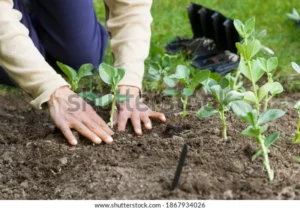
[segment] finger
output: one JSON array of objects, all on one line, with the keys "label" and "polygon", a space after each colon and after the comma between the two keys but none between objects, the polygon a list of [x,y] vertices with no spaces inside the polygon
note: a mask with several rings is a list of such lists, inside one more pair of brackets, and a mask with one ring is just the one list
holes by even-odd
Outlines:
[{"label": "finger", "polygon": [[78,142],[76,138],[73,134],[71,130],[68,126],[64,125],[59,127],[58,127],[61,131],[65,137],[71,145],[75,146],[79,143]]},{"label": "finger", "polygon": [[118,116],[117,120],[118,128],[118,129],[120,132],[125,131],[126,126],[128,121],[128,119],[130,115],[130,113],[126,111],[123,111],[119,113]]},{"label": "finger", "polygon": [[76,130],[83,136],[87,138],[96,144],[100,144],[102,141],[97,135],[90,130],[83,124],[80,122],[77,121],[72,124],[72,128]]},{"label": "finger", "polygon": [[150,118],[146,115],[142,115],[141,117],[141,121],[144,123],[145,127],[147,130],[151,130],[152,128],[152,124]]},{"label": "finger", "polygon": [[166,122],[166,118],[164,114],[162,113],[157,112],[153,111],[150,111],[149,117],[158,119],[162,121],[162,122]]},{"label": "finger", "polygon": [[113,142],[113,138],[106,132],[101,128],[103,127],[101,127],[93,121],[88,119],[83,119],[84,125],[88,128],[95,134],[103,140],[104,142],[109,144]]},{"label": "finger", "polygon": [[138,135],[142,135],[141,122],[140,116],[138,114],[134,113],[133,114],[131,118],[131,121],[134,128],[135,133]]},{"label": "finger", "polygon": [[108,134],[112,136],[113,134],[114,136],[114,133],[105,122],[96,112],[94,112],[91,118],[95,123],[99,126]]}]

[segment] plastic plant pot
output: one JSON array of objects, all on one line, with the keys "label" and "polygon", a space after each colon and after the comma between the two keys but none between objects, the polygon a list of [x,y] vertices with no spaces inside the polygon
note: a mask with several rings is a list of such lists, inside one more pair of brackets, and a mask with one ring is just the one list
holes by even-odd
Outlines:
[{"label": "plastic plant pot", "polygon": [[223,25],[225,29],[226,39],[227,45],[227,49],[234,53],[237,53],[237,49],[235,45],[235,44],[241,40],[241,39],[237,32],[236,31],[235,26],[234,28],[233,20],[229,19],[226,19],[223,24]]},{"label": "plastic plant pot", "polygon": [[187,6],[189,19],[191,24],[192,29],[194,36],[193,38],[198,38],[203,36],[203,34],[200,27],[199,20],[199,15],[198,11],[202,8],[202,6],[197,4],[192,3]]},{"label": "plastic plant pot", "polygon": [[213,21],[213,25],[215,38],[214,39],[216,42],[217,49],[222,50],[226,50],[227,48],[227,43],[225,33],[225,28],[223,24],[225,22],[226,18],[222,15],[221,14],[216,12],[211,17]]},{"label": "plastic plant pot", "polygon": [[203,34],[206,38],[213,39],[214,39],[214,31],[213,27],[211,27],[213,23],[211,17],[215,12],[215,11],[202,7],[199,11],[200,19],[199,19],[202,32],[203,30]]}]

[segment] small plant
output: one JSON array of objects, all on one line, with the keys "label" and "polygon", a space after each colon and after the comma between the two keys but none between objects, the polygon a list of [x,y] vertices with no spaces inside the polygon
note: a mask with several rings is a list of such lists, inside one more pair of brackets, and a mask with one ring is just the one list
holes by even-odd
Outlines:
[{"label": "small plant", "polygon": [[188,115],[187,106],[189,97],[193,95],[195,91],[197,86],[201,83],[205,81],[209,78],[210,72],[208,71],[193,71],[191,70],[187,67],[182,65],[178,65],[176,69],[176,73],[172,75],[169,76],[169,79],[173,80],[173,79],[178,81],[182,84],[184,88],[182,91],[174,90],[164,90],[163,92],[165,96],[178,96],[182,99],[181,100],[183,106],[183,110],[182,115],[184,117]]},{"label": "small plant", "polygon": [[[252,84],[252,91],[245,92],[245,101],[250,102],[255,104],[255,108],[259,116],[262,101],[265,99],[265,104],[264,111],[267,110],[270,99],[276,95],[282,93],[283,89],[282,85],[278,82],[273,82],[273,76],[278,65],[278,60],[275,56],[267,60],[261,57],[256,59],[254,58],[262,48],[261,42],[252,35],[255,34],[255,18],[252,18],[244,24],[240,20],[235,20],[234,23],[236,28],[239,33],[244,39],[242,43],[237,43],[236,46],[241,56],[239,68],[240,73],[248,79]],[[266,72],[269,81],[260,88],[257,83],[260,79]]]},{"label": "small plant", "polygon": [[78,71],[78,73],[71,67],[60,62],[57,62],[58,67],[61,69],[68,78],[70,82],[72,91],[76,91],[77,90],[79,86],[79,83],[83,77],[92,76],[92,71],[94,68],[95,67],[91,64],[85,64],[80,67]]},{"label": "small plant", "polygon": [[147,63],[149,67],[147,73],[145,77],[145,85],[147,90],[151,91],[155,90],[158,95],[160,95],[164,89],[164,83],[169,85],[166,86],[172,87],[172,88],[176,86],[176,83],[167,76],[169,76],[174,73],[175,69],[174,63],[178,62],[177,60],[178,56],[166,54],[164,50],[156,46],[151,46],[151,51],[152,55],[151,60],[147,62]]},{"label": "small plant", "polygon": [[[148,86],[151,91],[156,90],[156,91],[159,96],[162,92],[164,87],[163,86],[164,83],[168,85],[167,86],[172,88],[176,86],[176,83],[171,79],[169,77],[172,72],[172,71],[171,67],[162,67],[160,64],[156,63],[157,64],[152,64],[149,68],[148,72],[148,76],[146,77],[148,84]],[[167,58],[168,57],[163,57],[163,59]]]},{"label": "small plant", "polygon": [[287,13],[287,17],[291,19],[296,21],[300,21],[300,16],[298,12],[294,7],[292,13]]},{"label": "small plant", "polygon": [[266,111],[259,115],[256,109],[252,109],[252,107],[247,103],[243,101],[237,101],[232,103],[232,109],[236,116],[241,120],[245,122],[249,125],[241,134],[244,136],[255,138],[257,143],[259,144],[260,148],[251,159],[254,160],[261,155],[263,156],[264,160],[264,165],[267,171],[268,175],[270,181],[273,181],[274,177],[274,172],[271,168],[268,155],[269,151],[269,147],[279,138],[280,133],[276,132],[272,134],[267,137],[263,134],[268,130],[268,122],[275,120],[283,116],[286,113],[277,109],[271,109]]},{"label": "small plant", "polygon": [[111,108],[110,119],[110,125],[113,129],[114,115],[117,110],[117,108],[116,104],[118,103],[122,103],[128,100],[127,96],[126,96],[122,94],[118,94],[118,85],[119,83],[123,78],[125,74],[125,70],[123,68],[115,67],[114,67],[104,63],[99,66],[99,73],[100,77],[103,81],[105,83],[110,86],[111,86],[111,91],[112,93],[102,96],[101,98],[97,98],[95,101],[95,105],[104,107],[110,104],[112,104]]},{"label": "small plant", "polygon": [[197,113],[197,118],[201,119],[213,116],[214,114],[219,113],[220,118],[222,122],[222,135],[225,140],[227,140],[227,127],[225,113],[226,112],[230,110],[230,106],[233,101],[236,101],[241,100],[245,97],[240,93],[234,90],[230,89],[229,81],[225,78],[221,80],[220,84],[219,84],[213,80],[210,81],[208,87],[209,85],[209,93],[213,95],[216,103],[216,105],[208,104],[201,108]]},{"label": "small plant", "polygon": [[[298,101],[294,107],[294,108],[298,113],[299,118],[297,127],[296,134],[295,138],[293,139],[293,143],[298,144],[300,144],[300,101]],[[297,63],[293,62],[292,61],[292,66],[295,71],[300,74],[300,67]]]},{"label": "small plant", "polygon": [[294,139],[293,138],[293,143],[296,144],[300,144],[300,101],[298,101],[294,107],[294,108],[297,112],[299,117],[298,122],[296,133],[296,135]]}]

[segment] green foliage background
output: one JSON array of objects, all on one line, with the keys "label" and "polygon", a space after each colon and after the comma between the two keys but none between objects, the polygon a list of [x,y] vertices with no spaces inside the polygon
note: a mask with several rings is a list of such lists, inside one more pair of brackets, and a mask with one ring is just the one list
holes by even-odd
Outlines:
[{"label": "green foliage background", "polygon": [[[263,44],[269,47],[275,52],[279,59],[279,72],[277,76],[283,83],[289,79],[287,76],[293,73],[290,62],[294,61],[300,63],[300,28],[296,28],[294,22],[286,18],[286,13],[291,12],[294,7],[300,12],[300,0],[290,0],[286,1],[282,0],[194,0],[193,2],[198,3],[218,11],[229,17],[234,19],[236,18],[245,21],[253,16],[256,17],[257,27],[258,30],[268,29],[268,36],[262,40]],[[191,38],[192,34],[190,27],[186,7],[191,1],[187,0],[154,0],[152,10],[153,19],[152,30],[152,44],[163,47],[170,41],[174,39],[178,35],[185,35]],[[95,0],[95,4],[98,16],[100,21],[104,22],[105,19],[104,8],[102,0]],[[294,80],[293,82],[289,81],[285,86],[290,90],[299,90],[300,86],[300,81]],[[112,62],[111,56],[107,55],[107,62]]]}]

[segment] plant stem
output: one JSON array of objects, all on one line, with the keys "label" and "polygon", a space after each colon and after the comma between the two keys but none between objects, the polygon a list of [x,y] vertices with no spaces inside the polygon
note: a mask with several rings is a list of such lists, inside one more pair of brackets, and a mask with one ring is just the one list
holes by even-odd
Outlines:
[{"label": "plant stem", "polygon": [[270,98],[268,93],[265,99],[264,110],[265,111],[267,111],[268,107],[268,104],[271,98]]},{"label": "plant stem", "polygon": [[234,83],[233,88],[233,90],[236,90],[237,83],[241,73],[240,69],[238,67],[236,74]]},{"label": "plant stem", "polygon": [[73,90],[75,92],[77,89],[77,85],[75,81],[73,81],[71,85],[72,92]]},{"label": "plant stem", "polygon": [[225,140],[229,139],[227,137],[227,127],[225,114],[224,109],[224,108],[223,106],[219,112],[221,118],[222,124],[222,135],[224,139]]},{"label": "plant stem", "polygon": [[296,144],[300,143],[300,113],[298,113],[299,117],[298,123],[297,127],[296,134],[295,138],[293,139],[293,143]]},{"label": "plant stem", "polygon": [[259,115],[260,111],[260,109],[259,111],[260,105],[258,101],[258,95],[256,87],[256,83],[255,83],[253,75],[251,62],[248,60],[247,62],[249,69],[251,79],[253,91],[255,96],[257,100],[256,104],[255,104],[258,115]]},{"label": "plant stem", "polygon": [[188,98],[186,95],[185,99],[182,99],[183,107],[183,117],[186,117],[188,115],[187,106],[188,102]]},{"label": "plant stem", "polygon": [[268,175],[270,181],[273,181],[274,177],[274,173],[270,166],[268,155],[268,153],[267,149],[265,145],[264,138],[262,135],[259,135],[258,138],[258,140],[260,144],[262,151],[262,152],[264,159],[264,164],[267,171]]},{"label": "plant stem", "polygon": [[113,130],[114,115],[116,110],[117,110],[116,106],[117,96],[116,92],[117,92],[116,90],[112,92],[114,92],[114,97],[112,103],[111,111],[110,122],[110,126]]}]

